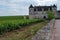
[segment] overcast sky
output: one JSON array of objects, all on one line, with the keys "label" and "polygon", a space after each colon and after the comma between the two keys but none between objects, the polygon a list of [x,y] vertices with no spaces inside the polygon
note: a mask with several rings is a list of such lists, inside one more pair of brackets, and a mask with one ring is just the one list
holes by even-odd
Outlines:
[{"label": "overcast sky", "polygon": [[57,9],[60,10],[60,0],[58,0],[57,3]]},{"label": "overcast sky", "polygon": [[0,16],[4,16],[17,15],[28,15],[29,14],[28,11],[28,6],[29,8],[30,4],[33,4],[34,6],[37,5],[35,6],[40,5],[50,5],[57,4],[58,5],[58,9],[59,11],[60,7],[59,3],[60,5],[59,0],[0,0]]}]

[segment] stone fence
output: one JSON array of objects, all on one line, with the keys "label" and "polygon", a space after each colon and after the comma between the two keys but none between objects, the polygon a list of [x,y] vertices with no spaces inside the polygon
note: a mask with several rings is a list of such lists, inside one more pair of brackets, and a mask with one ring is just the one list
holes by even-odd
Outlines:
[{"label": "stone fence", "polygon": [[48,24],[38,31],[36,35],[32,37],[32,40],[50,40],[52,35],[52,31],[54,27],[55,19],[51,20]]}]

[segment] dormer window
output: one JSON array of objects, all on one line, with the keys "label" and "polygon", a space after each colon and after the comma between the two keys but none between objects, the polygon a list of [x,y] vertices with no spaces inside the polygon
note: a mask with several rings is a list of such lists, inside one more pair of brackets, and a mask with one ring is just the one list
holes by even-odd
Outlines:
[{"label": "dormer window", "polygon": [[36,8],[34,8],[34,11],[36,11]]}]

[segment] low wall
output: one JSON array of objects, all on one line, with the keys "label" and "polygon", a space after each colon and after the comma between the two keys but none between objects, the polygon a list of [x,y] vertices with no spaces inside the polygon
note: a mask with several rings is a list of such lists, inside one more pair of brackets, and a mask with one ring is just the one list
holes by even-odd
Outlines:
[{"label": "low wall", "polygon": [[32,40],[50,40],[52,35],[52,31],[54,27],[55,19],[51,20],[48,24],[38,31],[36,35],[32,37]]}]

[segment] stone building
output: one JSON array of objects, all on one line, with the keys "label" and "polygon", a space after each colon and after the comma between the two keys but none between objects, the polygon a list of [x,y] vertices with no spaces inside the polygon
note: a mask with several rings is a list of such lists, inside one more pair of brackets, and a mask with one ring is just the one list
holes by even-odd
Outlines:
[{"label": "stone building", "polygon": [[56,15],[57,15],[56,19],[60,19],[60,10],[58,10]]},{"label": "stone building", "polygon": [[55,14],[56,17],[57,6],[56,5],[50,6],[36,6],[30,5],[29,8],[29,17],[30,19],[37,18],[48,18],[48,16],[46,12],[46,11],[50,10],[48,11],[53,11]]}]

